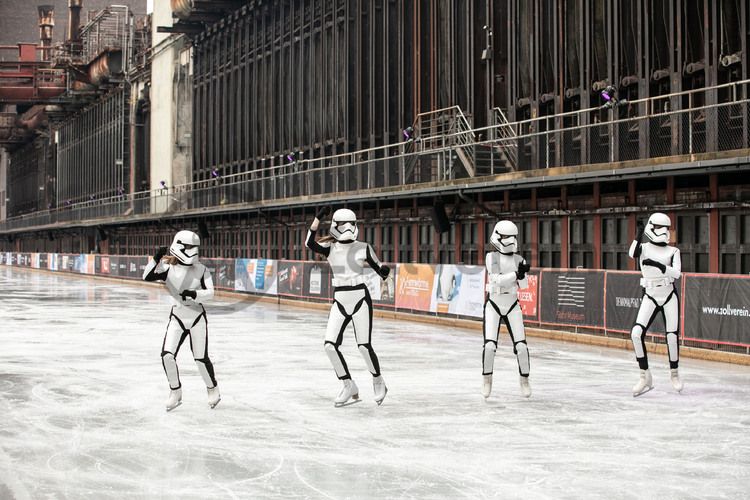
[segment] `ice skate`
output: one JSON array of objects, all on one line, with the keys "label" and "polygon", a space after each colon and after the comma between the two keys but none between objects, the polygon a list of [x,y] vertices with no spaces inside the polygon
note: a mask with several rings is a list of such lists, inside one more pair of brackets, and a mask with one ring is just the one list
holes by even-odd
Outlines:
[{"label": "ice skate", "polygon": [[485,399],[489,397],[491,393],[492,387],[492,374],[488,374],[490,375],[483,375],[482,395]]},{"label": "ice skate", "polygon": [[358,388],[352,379],[347,379],[343,381],[344,385],[341,391],[335,400],[335,407],[339,407],[346,406],[359,402]]},{"label": "ice skate", "polygon": [[181,405],[182,393],[181,388],[176,389],[172,389],[166,402],[166,411],[168,412],[172,410]]},{"label": "ice skate", "polygon": [[521,393],[523,397],[528,398],[531,396],[531,390],[529,382],[528,376],[520,376],[520,379]]},{"label": "ice skate", "polygon": [[374,398],[377,404],[381,405],[386,396],[388,390],[382,377],[382,376],[373,377]]},{"label": "ice skate", "polygon": [[640,370],[640,378],[637,384],[633,388],[633,397],[639,396],[653,389],[653,382],[652,377],[650,372],[647,368],[646,370]]},{"label": "ice skate", "polygon": [[530,398],[531,396],[531,387],[529,384],[529,378],[528,376],[524,377],[522,376],[518,378],[521,385],[521,396],[525,397],[526,398]]},{"label": "ice skate", "polygon": [[679,376],[678,369],[670,369],[670,377],[673,388],[679,393],[683,390],[684,385]]},{"label": "ice skate", "polygon": [[217,385],[212,388],[207,388],[208,398],[208,404],[211,409],[215,408],[221,400],[220,393]]}]

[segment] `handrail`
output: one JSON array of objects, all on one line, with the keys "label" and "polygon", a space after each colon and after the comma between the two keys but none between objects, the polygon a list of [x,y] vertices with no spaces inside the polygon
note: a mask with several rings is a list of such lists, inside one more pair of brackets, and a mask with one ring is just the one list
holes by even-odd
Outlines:
[{"label": "handrail", "polygon": [[[742,92],[740,100],[648,113],[653,106],[647,106],[644,114],[612,119],[543,130],[533,128],[521,133],[521,126],[545,120],[549,123],[559,123],[561,117],[602,110],[593,108],[517,121],[501,123],[493,119],[490,125],[472,128],[460,107],[455,106],[419,114],[414,123],[437,124],[439,119],[448,120],[436,126],[443,131],[437,135],[419,135],[410,140],[317,158],[302,158],[294,162],[279,164],[234,174],[223,175],[218,179],[208,179],[180,184],[164,189],[155,189],[78,202],[52,209],[10,218],[0,224],[0,228],[37,217],[50,216],[73,209],[85,209],[109,204],[114,205],[171,196],[180,196],[209,189],[238,187],[315,173],[325,173],[348,167],[360,167],[392,160],[402,160],[398,181],[401,185],[424,181],[424,178],[412,179],[410,173],[419,157],[426,155],[439,155],[446,152],[461,150],[473,161],[475,147],[479,145],[498,145],[514,168],[518,165],[518,148],[529,141],[566,132],[591,129],[595,127],[616,127],[646,120],[660,120],[680,115],[719,110],[731,106],[749,106],[750,93]],[[697,89],[632,101],[628,104],[655,103],[672,97],[750,84],[749,79],[707,88]],[[694,153],[691,135],[689,149],[683,145],[685,155]],[[262,161],[274,161],[283,155],[266,156]],[[490,111],[503,118],[502,110],[496,108]],[[651,152],[648,158],[659,156],[659,152]],[[550,166],[548,161],[545,165],[539,164],[538,168]],[[689,120],[685,126],[693,127]],[[105,193],[94,193],[98,196]]]}]

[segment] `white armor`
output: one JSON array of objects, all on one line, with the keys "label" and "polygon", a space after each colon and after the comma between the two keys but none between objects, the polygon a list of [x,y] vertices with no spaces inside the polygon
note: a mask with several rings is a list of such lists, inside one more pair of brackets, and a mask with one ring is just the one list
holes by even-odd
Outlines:
[{"label": "white armor", "polygon": [[649,218],[645,228],[644,233],[651,242],[654,243],[668,244],[670,240],[670,233],[669,229],[671,226],[671,220],[666,214],[660,213],[654,213]]},{"label": "white armor", "polygon": [[[501,221],[495,227],[491,241],[496,248],[501,248],[504,252],[491,252],[486,255],[486,263],[488,282],[486,286],[487,298],[484,307],[484,315],[483,328],[484,332],[483,371],[485,378],[483,395],[488,398],[491,388],[491,378],[493,371],[495,355],[499,338],[499,329],[501,320],[505,323],[512,340],[521,378],[522,394],[527,397],[531,395],[527,380],[530,370],[529,355],[525,337],[522,311],[518,302],[517,290],[527,288],[528,284],[524,273],[519,273],[519,266],[525,266],[525,260],[521,256],[514,253],[517,249],[516,236],[518,232],[513,223],[509,221]],[[515,241],[510,241],[509,236]]]},{"label": "white armor", "polygon": [[[213,366],[207,352],[208,346],[206,313],[202,303],[214,297],[214,289],[211,274],[207,268],[198,261],[198,247],[189,247],[199,241],[198,236],[188,231],[180,231],[170,249],[170,253],[181,262],[173,265],[164,263],[158,253],[159,261],[151,259],[144,270],[143,279],[147,281],[163,281],[172,299],[173,305],[170,314],[161,354],[163,366],[172,391],[180,390],[181,386],[176,360],[177,354],[184,340],[189,336],[194,359],[207,388],[212,389],[217,387]],[[209,403],[215,406],[218,401],[218,389],[209,393]],[[171,400],[176,398],[174,391],[166,404],[169,411]],[[182,264],[183,260],[193,264]],[[186,250],[185,244],[190,245]]]},{"label": "white armor", "polygon": [[190,231],[184,230],[177,233],[174,238],[169,250],[171,255],[178,259],[183,265],[191,265],[197,261],[198,257],[198,248],[200,245],[200,237],[195,233]]},{"label": "white armor", "polygon": [[346,209],[338,209],[333,215],[329,233],[338,241],[353,241],[357,239],[358,235],[358,228],[356,222],[356,215],[352,210]]},{"label": "white armor", "polygon": [[[356,385],[346,383],[351,378],[346,362],[339,349],[343,339],[343,334],[349,324],[353,325],[358,348],[374,380],[375,399],[380,405],[387,391],[381,377],[379,361],[371,345],[372,321],[373,308],[369,291],[365,282],[364,269],[366,263],[384,280],[388,278],[390,269],[380,263],[369,244],[354,240],[358,234],[355,224],[352,230],[349,220],[352,224],[356,219],[353,212],[346,210],[345,217],[338,219],[337,241],[320,243],[314,239],[319,221],[317,217],[307,234],[306,245],[313,251],[326,257],[330,265],[333,276],[334,300],[330,311],[324,343],[325,350],[339,379],[345,381],[344,387],[345,399],[354,398]],[[335,400],[336,406],[342,406],[346,403],[341,396]],[[339,210],[334,215],[335,220],[343,211]],[[332,225],[330,234],[334,236],[334,229]]]},{"label": "white armor", "polygon": [[498,222],[495,226],[492,234],[490,238],[490,241],[497,251],[502,253],[509,254],[517,252],[518,246],[517,240],[518,230],[517,226],[513,222],[506,220]]},{"label": "white armor", "polygon": [[[669,217],[660,213],[655,213],[648,220],[644,233],[650,241],[642,243],[638,240],[633,241],[629,250],[629,256],[639,262],[642,275],[641,282],[644,293],[635,324],[631,332],[635,354],[641,370],[648,371],[648,362],[645,341],[645,335],[657,314],[661,311],[665,324],[670,366],[676,378],[679,358],[678,338],[679,324],[679,299],[674,281],[681,277],[681,262],[679,249],[668,245],[670,235],[668,229],[671,225]],[[648,383],[651,379],[649,373],[643,373],[640,381],[634,389],[634,395],[638,395],[653,386]],[[679,386],[673,382],[675,389]]]}]

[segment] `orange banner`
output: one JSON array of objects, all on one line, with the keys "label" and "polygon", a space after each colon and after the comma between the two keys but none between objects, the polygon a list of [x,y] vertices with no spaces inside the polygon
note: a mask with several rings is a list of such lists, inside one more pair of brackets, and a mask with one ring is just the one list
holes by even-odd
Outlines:
[{"label": "orange banner", "polygon": [[435,267],[427,264],[399,264],[397,274],[396,297],[396,307],[400,308],[414,310],[429,311],[431,302],[435,271]]}]

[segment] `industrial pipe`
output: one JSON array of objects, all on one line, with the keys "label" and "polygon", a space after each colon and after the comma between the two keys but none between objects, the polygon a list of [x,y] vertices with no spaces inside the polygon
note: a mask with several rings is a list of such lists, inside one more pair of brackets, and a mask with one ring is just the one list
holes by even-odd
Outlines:
[{"label": "industrial pipe", "polygon": [[171,8],[175,16],[180,19],[184,19],[188,18],[191,14],[194,8],[194,0],[170,0],[171,4]]},{"label": "industrial pipe", "polygon": [[38,8],[38,14],[41,46],[47,48],[42,51],[42,60],[48,61],[51,56],[51,52],[50,48],[52,44],[54,21],[54,5],[40,5]]},{"label": "industrial pipe", "polygon": [[733,54],[725,55],[721,57],[720,61],[722,66],[727,67],[738,63],[742,60],[741,56],[742,52],[741,51]]},{"label": "industrial pipe", "polygon": [[80,12],[82,8],[82,0],[68,0],[68,5],[69,9],[68,14],[68,20],[67,41],[70,42],[79,40],[80,16]]},{"label": "industrial pipe", "polygon": [[691,75],[700,71],[704,70],[706,65],[705,61],[699,61],[690,63],[685,66],[685,75]]}]

